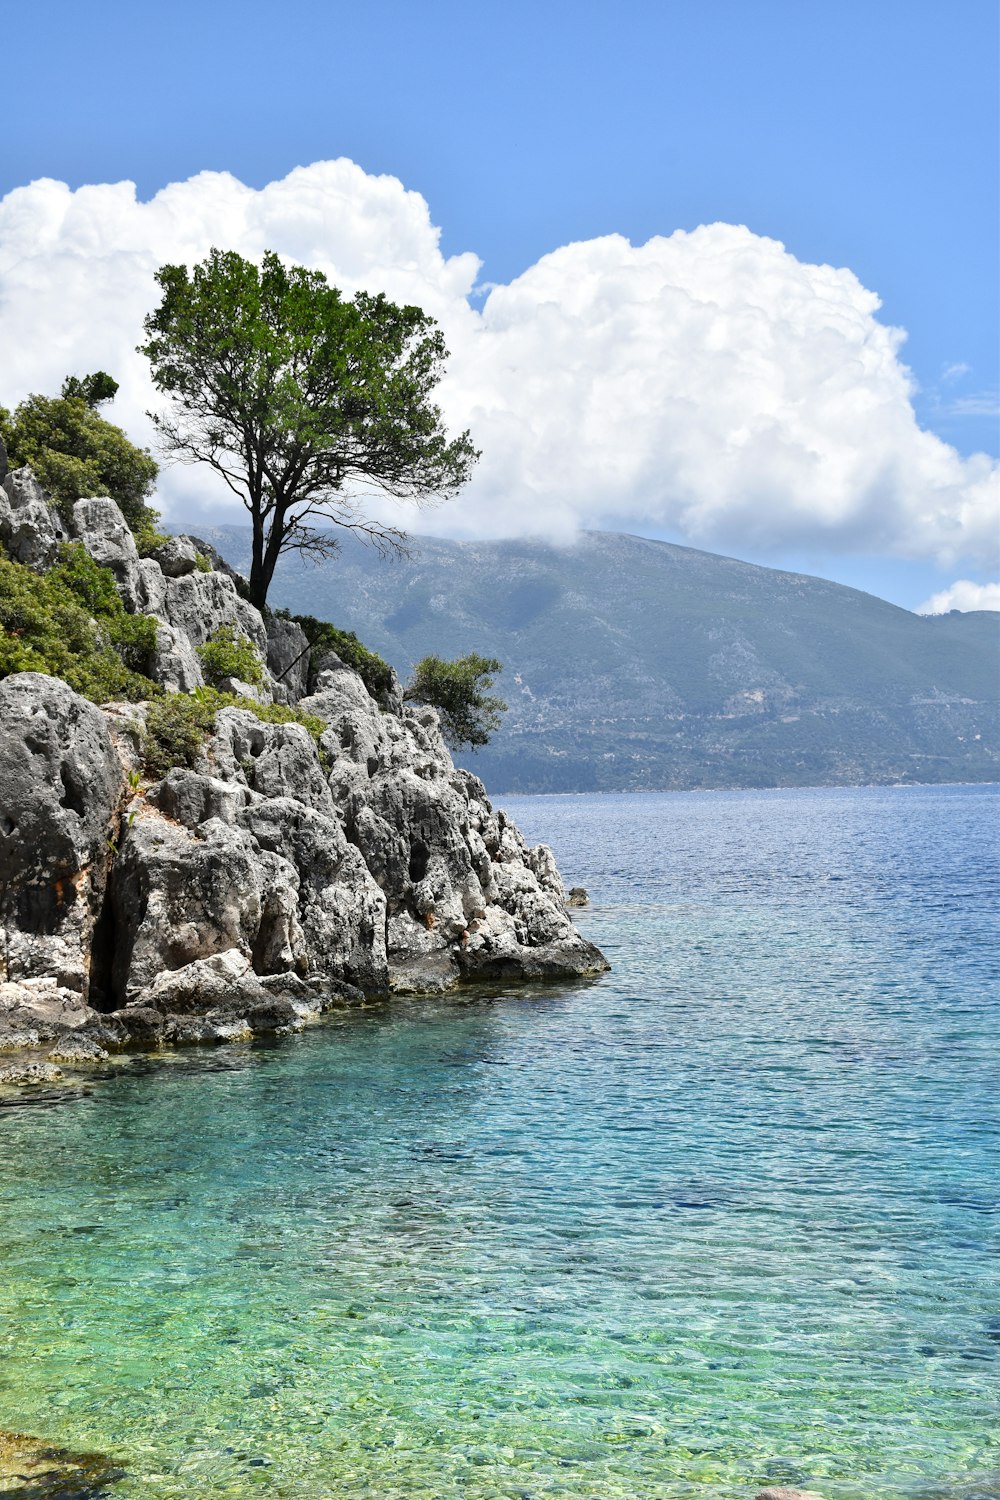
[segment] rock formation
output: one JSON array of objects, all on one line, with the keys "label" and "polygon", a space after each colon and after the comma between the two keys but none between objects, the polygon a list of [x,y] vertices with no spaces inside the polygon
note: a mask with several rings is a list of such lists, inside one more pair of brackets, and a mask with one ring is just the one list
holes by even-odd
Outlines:
[{"label": "rock formation", "polygon": [[[77,501],[70,535],[112,572],[125,609],[157,621],[157,646],[147,674],[168,693],[191,691],[205,680],[197,650],[223,625],[249,640],[260,662],[260,684],[221,683],[246,701],[294,705],[324,725],[317,741],[302,723],[263,722],[250,707],[223,707],[195,765],[175,766],[157,781],[145,776],[142,749],[148,705],[88,703],[57,678],[29,671],[0,680],[0,1049],[20,1053],[0,1074],[52,1078],[60,1063],[100,1059],[113,1047],[225,1039],[298,1026],[323,1009],[397,991],[422,992],[477,978],[531,979],[595,974],[607,967],[602,955],[572,926],[555,862],[545,846],[529,850],[513,822],[491,806],[480,780],[452,764],[433,709],[404,707],[397,684],[376,703],[361,678],[331,653],[310,665],[307,638],[293,620],[263,617],[243,599],[239,578],[195,538],[173,537],[142,559],[118,507],[108,498]],[[42,573],[68,533],[27,469],[7,474],[0,491],[0,538],[9,556]]]}]

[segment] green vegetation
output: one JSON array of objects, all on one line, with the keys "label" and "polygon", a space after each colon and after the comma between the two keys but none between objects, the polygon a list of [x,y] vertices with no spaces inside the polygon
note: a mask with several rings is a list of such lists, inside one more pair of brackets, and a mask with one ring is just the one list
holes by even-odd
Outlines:
[{"label": "green vegetation", "polygon": [[96,564],[81,544],[66,544],[60,550],[60,561],[42,578],[23,565],[0,556],[0,677],[23,671],[37,671],[62,678],[76,691],[95,702],[149,699],[163,691],[144,675],[156,645],[156,622],[147,616],[125,614],[111,571]]},{"label": "green vegetation", "polygon": [[143,750],[144,765],[151,776],[162,777],[174,766],[192,767],[196,762],[206,739],[214,730],[216,714],[221,708],[234,707],[249,711],[264,723],[297,723],[305,727],[318,745],[326,726],[323,719],[289,706],[278,704],[262,705],[253,700],[207,687],[197,689],[191,694],[171,694],[150,705],[147,711]]},{"label": "green vegetation", "polygon": [[197,571],[204,573],[211,573],[213,570],[210,559],[200,552],[196,550],[195,557],[195,567]]},{"label": "green vegetation", "polygon": [[217,687],[227,678],[235,678],[251,686],[260,686],[263,680],[263,666],[258,652],[248,637],[232,625],[224,624],[213,633],[207,642],[197,648],[204,675],[210,685]]},{"label": "green vegetation", "polygon": [[82,378],[68,377],[58,398],[31,394],[10,413],[0,408],[0,430],[12,467],[28,464],[64,518],[68,518],[76,499],[94,496],[109,496],[117,502],[139,541],[152,544],[158,514],[146,504],[159,469],[149,452],[130,443],[122,430],[97,413],[96,407],[112,399],[118,387],[112,377],[100,371]]},{"label": "green vegetation", "polygon": [[279,555],[289,550],[329,558],[338,544],[317,522],[363,534],[384,552],[403,549],[403,532],[365,516],[349,487],[356,482],[394,497],[421,500],[454,496],[479,458],[467,431],[449,441],[432,397],[448,353],[435,322],[415,306],[398,307],[383,296],[359,292],[349,301],[317,271],[286,265],[270,251],[259,266],[234,253],[215,250],[191,271],[184,265],[164,265],[156,275],[163,294],[160,306],[144,320],[147,342],[139,348],[150,360],[155,387],[173,399],[170,412],[153,417],[166,450],[180,459],[207,463],[242,500],[253,520],[250,602],[263,609]]},{"label": "green vegetation", "polygon": [[485,745],[500,726],[502,714],[507,711],[507,704],[497,696],[490,696],[489,691],[502,667],[500,660],[472,653],[451,662],[432,655],[424,657],[417,665],[403,695],[405,700],[425,703],[438,709],[445,738],[452,749]]},{"label": "green vegetation", "polygon": [[276,615],[298,624],[303,630],[309,642],[311,664],[315,664],[325,652],[332,651],[348,666],[358,673],[372,697],[378,700],[392,688],[393,670],[387,662],[362,644],[355,633],[339,629],[331,624],[308,615],[293,615],[287,610],[277,610]]}]

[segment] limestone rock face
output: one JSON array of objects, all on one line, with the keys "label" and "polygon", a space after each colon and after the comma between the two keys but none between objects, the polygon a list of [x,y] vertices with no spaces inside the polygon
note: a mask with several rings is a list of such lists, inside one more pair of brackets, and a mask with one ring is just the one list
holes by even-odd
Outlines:
[{"label": "limestone rock face", "polygon": [[264,661],[267,650],[267,634],[261,614],[239,597],[232,577],[220,572],[205,573],[194,571],[186,575],[166,578],[165,612],[168,623],[185,634],[194,647],[204,644],[214,632],[224,625],[231,626],[247,635]]},{"label": "limestone rock face", "polygon": [[[545,845],[529,849],[512,821],[491,806],[481,781],[452,764],[433,708],[404,708],[397,681],[376,703],[358,674],[331,652],[311,667],[305,634],[294,622],[262,616],[243,599],[238,577],[221,565],[206,574],[196,564],[196,549],[222,564],[207,545],[176,537],[142,560],[118,506],[108,499],[87,499],[74,506],[73,533],[114,576],[125,606],[157,620],[157,646],[150,674],[167,691],[191,691],[204,681],[196,648],[225,624],[248,636],[267,668],[260,691],[235,682],[232,690],[266,703],[294,702],[326,724],[318,747],[303,724],[265,722],[248,709],[222,708],[194,768],[176,767],[154,785],[142,781],[142,705],[90,705],[59,680],[27,672],[0,681],[0,910],[5,928],[0,960],[0,1050],[51,1049],[45,1067],[99,1061],[115,1047],[226,1040],[295,1027],[332,1004],[355,1004],[368,996],[443,991],[465,978],[543,978],[595,974],[607,967],[602,955],[572,926],[555,860]],[[27,470],[6,476],[0,496],[0,541],[42,570],[54,559],[61,525]]]},{"label": "limestone rock face", "polygon": [[10,557],[38,571],[43,571],[57,560],[58,544],[66,538],[66,532],[57,511],[50,506],[43,490],[27,466],[11,472],[6,472],[0,484],[0,542]]},{"label": "limestone rock face", "polygon": [[397,716],[381,713],[354,672],[323,673],[317,692],[300,704],[329,724],[321,742],[333,765],[329,784],[349,838],[358,848],[386,899],[389,967],[405,974],[407,988],[415,984],[413,961],[417,958],[439,987],[443,961],[453,975],[541,977],[598,973],[607,967],[602,955],[575,930],[562,902],[562,886],[549,850],[529,851],[519,833],[502,812],[494,812],[477,777],[455,768],[441,737],[436,711],[427,708]]},{"label": "limestone rock face", "polygon": [[266,621],[267,639],[267,666],[276,683],[283,688],[288,702],[297,702],[308,691],[309,667],[309,654],[308,640],[302,628],[296,622],[273,615]]},{"label": "limestone rock face", "polygon": [[16,981],[45,975],[85,999],[88,993],[95,924],[100,911],[111,854],[110,844],[124,776],[103,714],[59,680],[36,673],[21,673],[0,681],[0,765],[3,769],[0,815],[0,905],[6,938],[0,958],[0,977]]},{"label": "limestone rock face", "polygon": [[234,947],[249,956],[259,927],[261,915],[260,892],[252,842],[244,832],[215,817],[199,825],[196,832],[178,825],[149,806],[141,810],[127,831],[114,866],[111,891],[115,922],[113,993],[119,1003],[135,1000],[161,973]]},{"label": "limestone rock face", "polygon": [[155,654],[149,669],[152,679],[169,692],[191,692],[205,683],[200,661],[188,635],[157,617],[157,637]]},{"label": "limestone rock face", "polygon": [[140,562],[134,538],[117,504],[109,498],[78,499],[73,508],[73,528],[76,539],[80,541],[97,563],[112,570],[126,610],[133,613],[141,607],[141,579]]}]

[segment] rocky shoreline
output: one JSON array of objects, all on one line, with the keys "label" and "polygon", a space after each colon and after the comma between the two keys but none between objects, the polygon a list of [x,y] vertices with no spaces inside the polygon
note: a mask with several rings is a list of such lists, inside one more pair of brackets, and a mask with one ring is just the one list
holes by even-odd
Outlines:
[{"label": "rocky shoreline", "polygon": [[[442,738],[435,709],[405,706],[396,679],[376,701],[359,674],[330,652],[311,660],[307,636],[293,620],[259,614],[242,596],[241,582],[218,556],[189,537],[171,537],[142,558],[119,508],[109,499],[78,500],[67,525],[25,468],[6,475],[0,488],[0,540],[9,558],[41,575],[56,564],[62,542],[75,541],[112,574],[125,610],[155,621],[157,647],[145,670],[170,698],[205,685],[199,649],[224,627],[250,643],[260,663],[259,681],[219,684],[243,706],[221,706],[193,761],[152,776],[145,757],[150,703],[93,704],[56,677],[24,670],[0,680],[0,1083],[53,1081],[65,1064],[87,1068],[117,1050],[227,1041],[294,1029],[325,1010],[399,993],[439,992],[475,980],[562,979],[600,974],[607,961],[574,927],[555,860],[544,845],[529,849],[515,825],[491,804],[479,779],[455,766]],[[269,722],[255,711],[289,707],[302,722]]]}]

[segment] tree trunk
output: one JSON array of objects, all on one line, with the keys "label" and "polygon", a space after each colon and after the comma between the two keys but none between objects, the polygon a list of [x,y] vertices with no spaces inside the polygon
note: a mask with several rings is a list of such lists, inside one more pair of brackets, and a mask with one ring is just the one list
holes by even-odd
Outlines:
[{"label": "tree trunk", "polygon": [[250,579],[250,602],[259,610],[263,612],[276,565],[281,552],[286,533],[283,511],[277,510],[271,517],[270,529],[265,533],[263,521],[255,515],[252,560]]}]

